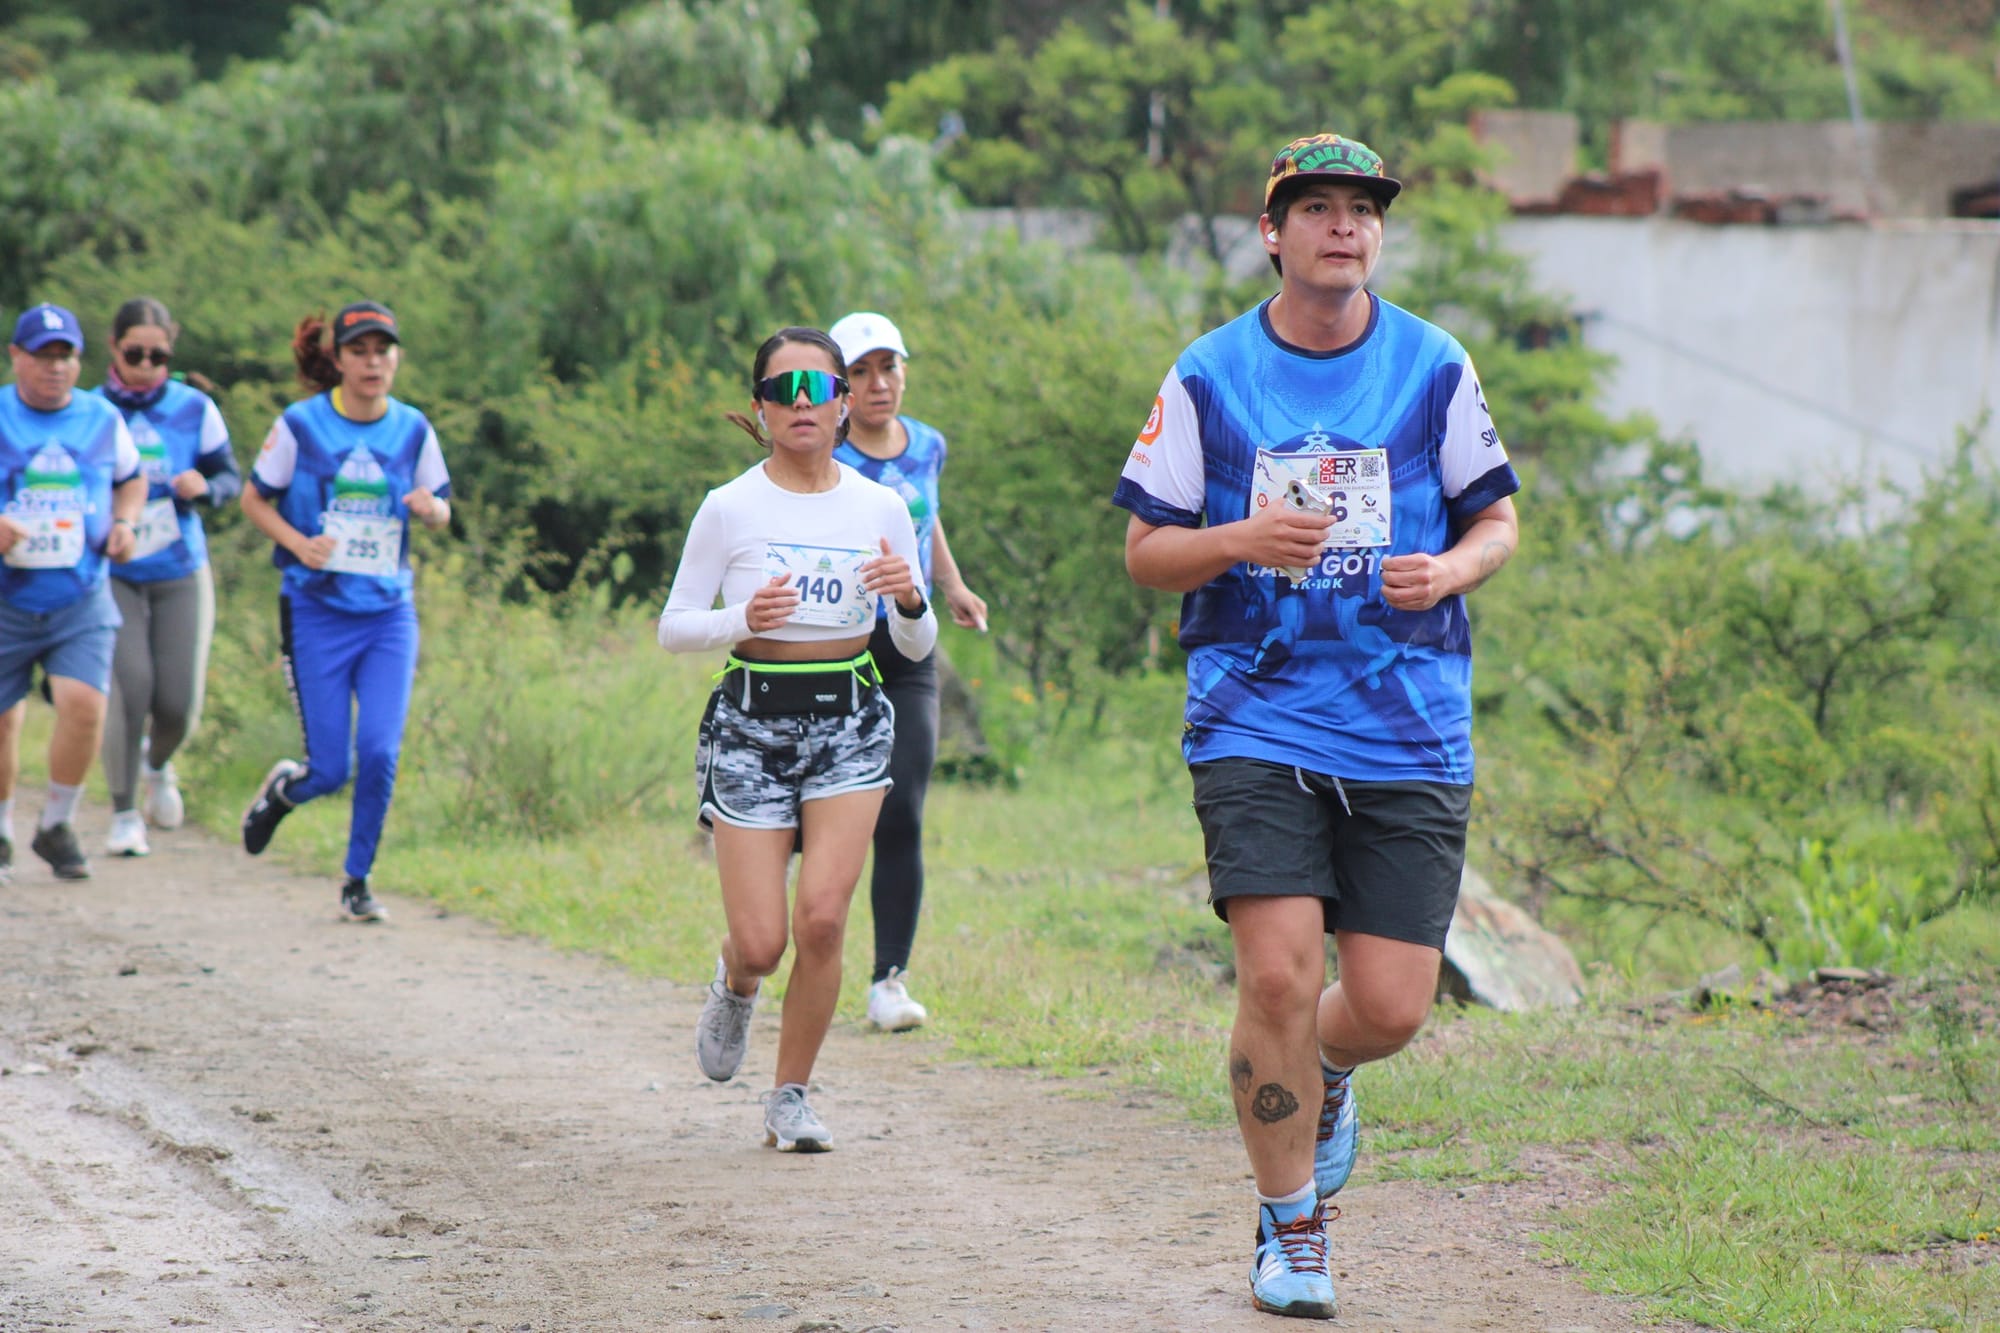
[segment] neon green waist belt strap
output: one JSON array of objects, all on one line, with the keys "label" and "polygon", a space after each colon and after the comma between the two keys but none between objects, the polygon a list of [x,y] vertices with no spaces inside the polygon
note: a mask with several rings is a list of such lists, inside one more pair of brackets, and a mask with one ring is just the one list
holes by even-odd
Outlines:
[{"label": "neon green waist belt strap", "polygon": [[857,712],[882,682],[880,672],[870,652],[864,651],[855,658],[832,662],[750,662],[731,655],[719,677],[718,692],[749,716],[845,716]]}]

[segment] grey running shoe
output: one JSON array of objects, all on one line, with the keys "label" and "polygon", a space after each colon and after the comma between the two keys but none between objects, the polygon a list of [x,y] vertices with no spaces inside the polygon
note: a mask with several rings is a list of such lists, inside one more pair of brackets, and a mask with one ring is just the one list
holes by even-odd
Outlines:
[{"label": "grey running shoe", "polygon": [[750,1022],[758,995],[739,996],[728,987],[725,963],[718,957],[715,974],[697,1024],[696,1053],[701,1070],[709,1078],[719,1082],[726,1081],[736,1074],[746,1054]]},{"label": "grey running shoe", "polygon": [[268,845],[277,826],[294,806],[283,794],[284,784],[304,770],[296,761],[281,758],[267,773],[255,798],[244,814],[242,821],[242,839],[246,852],[254,856],[262,853]]},{"label": "grey running shoe", "polygon": [[31,842],[31,849],[50,864],[57,878],[67,880],[82,880],[90,877],[89,863],[84,856],[72,827],[67,822],[48,828],[39,829]]},{"label": "grey running shoe", "polygon": [[806,1100],[806,1089],[796,1084],[784,1084],[762,1095],[765,1105],[765,1143],[783,1152],[815,1153],[829,1151],[832,1146],[830,1134]]},{"label": "grey running shoe", "polygon": [[342,888],[342,919],[360,922],[380,922],[387,919],[387,913],[372,896],[366,878],[350,877]]}]

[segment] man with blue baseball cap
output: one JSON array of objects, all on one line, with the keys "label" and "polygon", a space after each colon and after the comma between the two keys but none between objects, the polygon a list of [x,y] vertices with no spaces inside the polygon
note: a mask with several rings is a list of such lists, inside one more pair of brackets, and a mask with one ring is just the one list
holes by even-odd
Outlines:
[{"label": "man with blue baseball cap", "polygon": [[18,319],[8,348],[15,383],[0,387],[0,883],[11,871],[14,838],[13,801],[18,769],[18,743],[34,666],[40,665],[48,681],[57,719],[49,750],[50,789],[30,845],[62,879],[86,879],[90,871],[70,822],[104,723],[116,633],[121,621],[107,581],[108,562],[129,559],[148,487],[138,453],[121,414],[106,398],[75,392],[84,340],[77,316],[63,307],[43,303]]}]

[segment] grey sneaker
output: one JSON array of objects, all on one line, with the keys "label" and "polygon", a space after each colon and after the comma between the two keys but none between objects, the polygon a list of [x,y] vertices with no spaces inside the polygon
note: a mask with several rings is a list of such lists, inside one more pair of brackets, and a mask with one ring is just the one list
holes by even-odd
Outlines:
[{"label": "grey sneaker", "polygon": [[49,864],[57,877],[64,880],[82,880],[90,877],[90,868],[71,826],[66,822],[49,828],[39,828],[30,844],[33,851]]},{"label": "grey sneaker", "polygon": [[765,1105],[765,1143],[783,1152],[817,1153],[832,1150],[831,1135],[806,1100],[806,1088],[796,1084],[784,1084],[762,1095]]},{"label": "grey sneaker", "polygon": [[733,1078],[746,1054],[750,1022],[758,995],[738,996],[727,986],[725,963],[718,957],[715,974],[697,1024],[696,1053],[701,1070],[710,1079],[720,1082]]}]

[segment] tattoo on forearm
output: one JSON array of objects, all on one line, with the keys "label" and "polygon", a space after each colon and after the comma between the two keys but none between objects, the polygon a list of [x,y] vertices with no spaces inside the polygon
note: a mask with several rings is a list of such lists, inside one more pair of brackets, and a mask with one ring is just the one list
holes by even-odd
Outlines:
[{"label": "tattoo on forearm", "polygon": [[1233,1087],[1239,1095],[1248,1095],[1253,1079],[1252,1065],[1248,1058],[1239,1051],[1232,1054],[1230,1065],[1230,1076]]},{"label": "tattoo on forearm", "polygon": [[1252,1106],[1252,1113],[1262,1123],[1273,1124],[1288,1118],[1297,1112],[1300,1104],[1297,1098],[1280,1084],[1273,1082],[1258,1088]]},{"label": "tattoo on forearm", "polygon": [[1480,587],[1506,564],[1512,553],[1512,546],[1504,540],[1492,539],[1482,544],[1479,550],[1477,571],[1473,581],[1465,591],[1469,592]]}]

